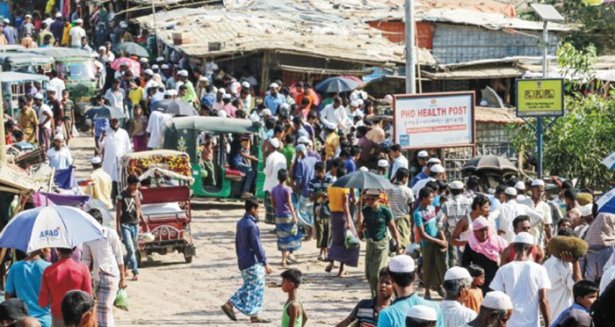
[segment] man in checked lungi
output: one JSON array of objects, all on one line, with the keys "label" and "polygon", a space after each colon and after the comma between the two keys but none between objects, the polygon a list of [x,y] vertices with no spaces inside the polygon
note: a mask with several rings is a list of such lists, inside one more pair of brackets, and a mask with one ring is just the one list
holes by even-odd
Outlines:
[{"label": "man in checked lungi", "polygon": [[234,310],[235,307],[242,313],[250,317],[251,323],[270,323],[270,320],[258,317],[263,308],[265,285],[265,274],[270,274],[272,271],[268,264],[264,249],[260,240],[260,231],[256,223],[259,204],[257,198],[251,197],[246,199],[245,204],[245,216],[238,221],[235,242],[239,268],[241,272],[244,283],[227,302],[221,306],[222,311],[233,321],[237,321]]},{"label": "man in checked lungi", "polygon": [[103,238],[101,239],[84,243],[83,247],[82,262],[87,265],[92,273],[94,281],[94,290],[96,297],[96,319],[98,327],[110,327],[115,326],[113,312],[113,305],[119,288],[126,288],[124,273],[124,266],[122,250],[122,244],[116,231],[103,225],[102,213],[97,209],[92,209],[88,212],[102,227]]}]

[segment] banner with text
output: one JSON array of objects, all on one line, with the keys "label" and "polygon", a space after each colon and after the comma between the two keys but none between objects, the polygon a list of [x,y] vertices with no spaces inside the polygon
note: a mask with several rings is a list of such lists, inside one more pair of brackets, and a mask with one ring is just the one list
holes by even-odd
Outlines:
[{"label": "banner with text", "polygon": [[407,149],[418,149],[463,146],[471,146],[475,144],[474,130],[475,125],[474,102],[474,92],[456,92],[454,93],[433,93],[417,95],[398,95],[394,97],[394,141]]},{"label": "banner with text", "polygon": [[517,117],[557,116],[562,116],[564,111],[564,83],[563,79],[530,79],[524,80],[518,79],[516,82],[516,91]]}]

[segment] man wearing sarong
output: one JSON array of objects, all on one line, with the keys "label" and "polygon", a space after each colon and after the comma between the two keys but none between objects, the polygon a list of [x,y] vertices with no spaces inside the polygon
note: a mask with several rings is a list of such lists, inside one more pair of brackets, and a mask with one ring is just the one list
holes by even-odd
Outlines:
[{"label": "man wearing sarong", "polygon": [[405,168],[400,168],[396,170],[394,188],[387,191],[390,207],[399,236],[399,240],[403,249],[411,243],[411,223],[410,210],[415,198],[413,192],[407,185],[409,174],[409,170]]},{"label": "man wearing sarong", "polygon": [[380,191],[376,189],[371,189],[366,192],[365,198],[365,205],[362,210],[362,215],[359,219],[359,235],[365,235],[367,245],[365,259],[365,273],[369,283],[372,297],[376,297],[378,292],[379,276],[379,271],[388,265],[389,247],[389,238],[387,234],[387,227],[395,241],[397,254],[401,254],[402,250],[397,230],[390,209],[379,202],[380,195]]},{"label": "man wearing sarong", "polygon": [[241,272],[244,283],[227,302],[221,306],[222,311],[233,321],[237,321],[234,310],[235,307],[242,313],[250,317],[251,323],[270,323],[270,321],[259,316],[263,308],[265,285],[265,274],[270,274],[272,271],[268,264],[264,249],[260,240],[260,231],[256,223],[259,204],[257,198],[251,197],[246,199],[245,204],[245,215],[237,224],[236,236],[235,241],[239,268]]},{"label": "man wearing sarong", "polygon": [[310,200],[309,183],[314,176],[314,168],[318,160],[313,157],[307,156],[307,147],[301,144],[296,147],[296,158],[297,160],[294,173],[295,191],[297,198],[297,204],[295,208],[299,221],[299,225],[304,227],[307,231],[307,241],[311,240],[314,234],[313,230],[314,226],[314,219],[312,203]]},{"label": "man wearing sarong", "polygon": [[331,238],[330,227],[330,213],[327,189],[333,182],[332,177],[326,175],[325,171],[326,167],[324,162],[317,162],[314,167],[314,177],[309,183],[310,198],[313,202],[314,218],[314,223],[316,231],[317,247],[320,251],[318,258],[319,261],[326,261],[329,243]]}]

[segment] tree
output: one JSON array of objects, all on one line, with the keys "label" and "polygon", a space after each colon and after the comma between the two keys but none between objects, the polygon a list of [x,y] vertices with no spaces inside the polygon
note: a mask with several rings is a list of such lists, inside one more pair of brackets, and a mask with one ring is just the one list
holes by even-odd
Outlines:
[{"label": "tree", "polygon": [[[603,96],[593,93],[584,96],[583,92],[589,89],[588,85],[592,85],[593,72],[590,65],[596,60],[595,48],[590,48],[586,50],[577,50],[569,44],[561,44],[558,50],[559,65],[565,75],[574,76],[587,76],[584,81],[566,81],[565,111],[564,116],[557,119],[553,124],[543,135],[543,165],[546,175],[557,175],[570,179],[579,178],[579,185],[595,188],[606,188],[610,182],[610,178],[614,175],[600,162],[615,149],[615,91]],[[514,146],[519,153],[524,150],[531,149],[535,146],[536,134],[532,128],[525,124],[519,128],[512,128]],[[545,119],[546,124],[550,123],[550,119]]]}]

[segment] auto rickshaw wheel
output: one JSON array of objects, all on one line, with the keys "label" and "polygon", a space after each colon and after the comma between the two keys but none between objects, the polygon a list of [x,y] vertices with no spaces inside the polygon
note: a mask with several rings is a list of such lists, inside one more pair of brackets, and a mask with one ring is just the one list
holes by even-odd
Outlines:
[{"label": "auto rickshaw wheel", "polygon": [[193,259],[193,255],[190,255],[185,252],[184,253],[184,259],[186,263],[192,263]]}]

